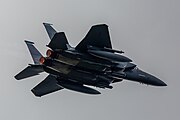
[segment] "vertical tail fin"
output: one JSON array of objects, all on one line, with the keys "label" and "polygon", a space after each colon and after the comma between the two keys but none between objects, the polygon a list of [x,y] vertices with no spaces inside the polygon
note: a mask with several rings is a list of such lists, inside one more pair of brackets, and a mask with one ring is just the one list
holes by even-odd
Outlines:
[{"label": "vertical tail fin", "polygon": [[57,33],[55,29],[51,26],[52,24],[47,23],[43,23],[44,26],[47,32],[50,39],[52,40],[52,39],[56,33]]},{"label": "vertical tail fin", "polygon": [[43,68],[43,66],[39,64],[39,60],[42,55],[41,54],[35,47],[33,44],[34,44],[33,42],[25,40],[25,42],[29,50],[31,55],[34,62],[34,65],[30,65],[24,69],[19,73],[16,75],[15,76],[16,79],[19,80],[30,77],[37,75],[40,75],[38,74],[44,71]]},{"label": "vertical tail fin", "polygon": [[60,32],[56,33],[48,45],[48,47],[52,48],[51,49],[56,51],[57,50],[67,50],[67,45],[69,45],[69,44],[66,37],[64,32]]},{"label": "vertical tail fin", "polygon": [[46,46],[50,47],[52,50],[58,51],[59,50],[64,50],[68,49],[67,46],[68,44],[69,46],[69,44],[66,37],[64,32],[56,32],[56,30],[51,26],[52,24],[47,23],[43,23],[44,26],[48,34],[50,39],[51,39],[50,43]]},{"label": "vertical tail fin", "polygon": [[109,33],[108,26],[105,24],[98,24],[100,25],[95,25],[91,27],[91,28],[83,40],[77,45],[75,49],[78,50],[82,51],[86,51],[88,46],[91,46],[99,48],[106,48],[104,47],[112,49],[112,46]]},{"label": "vertical tail fin", "polygon": [[34,64],[39,64],[39,60],[41,56],[42,57],[41,53],[39,52],[33,44],[35,44],[33,42],[25,40],[25,42],[28,48],[34,62]]}]

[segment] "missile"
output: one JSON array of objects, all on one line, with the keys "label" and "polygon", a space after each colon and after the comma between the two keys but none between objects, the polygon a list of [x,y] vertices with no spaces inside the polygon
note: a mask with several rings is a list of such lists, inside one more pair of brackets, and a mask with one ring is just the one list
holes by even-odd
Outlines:
[{"label": "missile", "polygon": [[64,88],[75,91],[84,93],[89,94],[102,94],[100,92],[96,90],[89,87],[84,86],[81,84],[68,80],[58,80],[58,85],[59,85]]},{"label": "missile", "polygon": [[99,50],[88,50],[89,54],[93,55],[93,56],[108,60],[112,61],[123,62],[132,62],[132,60],[124,56],[110,52]]},{"label": "missile", "polygon": [[88,50],[99,50],[109,52],[113,52],[114,54],[114,52],[122,54],[123,53],[125,53],[123,51],[115,50],[110,48],[104,47],[105,48],[100,48],[92,46],[88,46]]}]

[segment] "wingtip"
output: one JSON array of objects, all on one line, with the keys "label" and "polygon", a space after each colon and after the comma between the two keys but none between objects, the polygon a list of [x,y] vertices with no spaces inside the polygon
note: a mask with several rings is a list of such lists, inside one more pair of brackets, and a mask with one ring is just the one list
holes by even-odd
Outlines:
[{"label": "wingtip", "polygon": [[31,92],[37,97],[41,97],[41,95],[36,92],[35,89],[31,89]]}]

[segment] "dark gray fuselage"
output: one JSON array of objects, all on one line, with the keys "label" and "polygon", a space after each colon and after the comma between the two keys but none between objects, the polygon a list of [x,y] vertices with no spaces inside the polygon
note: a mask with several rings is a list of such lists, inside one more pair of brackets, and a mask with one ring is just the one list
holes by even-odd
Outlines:
[{"label": "dark gray fuselage", "polygon": [[71,51],[73,53],[67,52],[65,52],[57,53],[56,57],[52,59],[49,59],[49,63],[45,65],[47,65],[44,69],[45,71],[58,77],[62,77],[67,79],[69,80],[76,81],[79,83],[104,88],[109,87],[110,84],[115,80],[121,79],[125,79],[142,83],[147,84],[158,86],[162,86],[165,85],[161,80],[143,71],[138,69],[133,63],[127,62],[123,62],[113,63],[113,62],[98,58],[89,54],[80,53],[78,55]]}]

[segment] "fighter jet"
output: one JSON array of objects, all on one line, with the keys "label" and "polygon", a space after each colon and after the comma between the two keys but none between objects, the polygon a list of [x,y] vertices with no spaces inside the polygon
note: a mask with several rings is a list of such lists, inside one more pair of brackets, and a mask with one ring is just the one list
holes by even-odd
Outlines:
[{"label": "fighter jet", "polygon": [[108,27],[106,24],[100,24],[92,26],[87,34],[81,42],[75,47],[70,46],[64,32],[57,32],[52,26],[52,24],[47,23],[43,23],[46,30],[50,39],[50,43],[46,46],[49,48],[46,53],[46,56],[43,56],[35,47],[33,42],[26,40],[25,41],[34,62],[33,64],[30,64],[23,70],[15,76],[15,79],[20,80],[37,75],[43,72],[45,72],[49,74],[45,79],[31,90],[35,96],[40,97],[59,90],[66,89],[88,94],[99,94],[101,93],[92,87],[106,88],[113,89],[112,84],[115,83],[120,82],[123,80],[129,80],[149,85],[158,86],[168,86],[158,78],[152,75],[141,70],[135,65],[131,59],[123,55],[123,51],[116,50],[112,48]]}]

